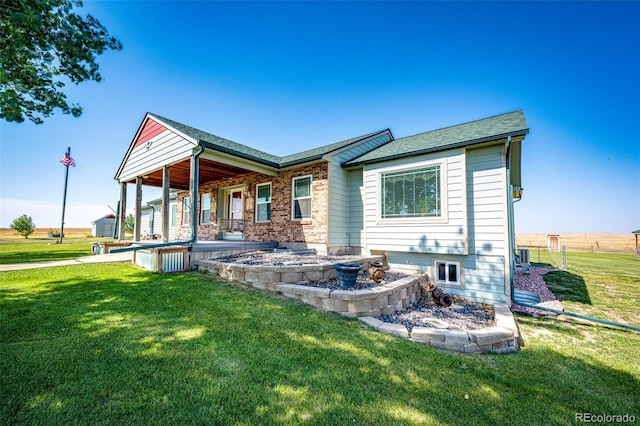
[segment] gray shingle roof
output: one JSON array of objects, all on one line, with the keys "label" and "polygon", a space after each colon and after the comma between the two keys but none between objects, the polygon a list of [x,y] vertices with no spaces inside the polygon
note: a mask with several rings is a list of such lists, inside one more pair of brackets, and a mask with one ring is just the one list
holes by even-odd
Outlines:
[{"label": "gray shingle roof", "polygon": [[388,131],[388,129],[371,133],[342,141],[301,152],[281,157],[264,152],[247,146],[197,129],[153,113],[149,113],[149,117],[154,117],[188,136],[204,143],[209,148],[231,154],[263,164],[278,168],[287,167],[319,159],[331,152],[348,146],[351,144]]},{"label": "gray shingle roof", "polygon": [[388,131],[389,129],[375,132],[338,142],[302,152],[281,157],[281,167],[285,167],[308,161],[319,159],[330,152],[341,149],[359,141],[381,134]]},{"label": "gray shingle roof", "polygon": [[512,112],[470,122],[397,139],[364,154],[343,164],[345,166],[352,166],[379,162],[404,157],[416,155],[476,144],[499,139],[509,136],[524,135],[529,132],[523,111],[519,110]]},{"label": "gray shingle roof", "polygon": [[171,126],[183,133],[201,142],[203,142],[210,148],[241,157],[247,159],[272,166],[277,168],[280,161],[280,157],[264,152],[230,140],[214,135],[155,114],[149,113],[149,116],[154,117]]}]

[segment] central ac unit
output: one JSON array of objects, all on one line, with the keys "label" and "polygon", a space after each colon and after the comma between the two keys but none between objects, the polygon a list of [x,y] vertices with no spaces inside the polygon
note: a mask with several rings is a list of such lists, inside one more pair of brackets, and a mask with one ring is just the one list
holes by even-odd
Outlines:
[{"label": "central ac unit", "polygon": [[530,253],[529,249],[521,248],[519,251],[520,264],[526,266],[530,266]]}]

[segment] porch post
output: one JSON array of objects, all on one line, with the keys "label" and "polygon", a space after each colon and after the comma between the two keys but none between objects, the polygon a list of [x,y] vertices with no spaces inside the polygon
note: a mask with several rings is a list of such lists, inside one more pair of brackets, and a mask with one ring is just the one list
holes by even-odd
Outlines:
[{"label": "porch post", "polygon": [[135,208],[134,231],[134,238],[133,236],[134,241],[140,241],[141,235],[141,215],[142,193],[142,177],[136,177],[136,193]]},{"label": "porch post", "polygon": [[170,168],[167,164],[163,168],[162,193],[162,228],[161,232],[162,236],[162,242],[165,243],[169,241],[169,234],[170,212]]},{"label": "porch post", "polygon": [[192,238],[195,242],[197,239],[197,230],[199,213],[198,210],[198,197],[199,175],[199,155],[203,151],[201,150],[199,154],[194,154],[191,158],[191,178],[190,180],[192,204]]},{"label": "porch post", "polygon": [[124,241],[125,237],[126,210],[127,188],[127,183],[122,181],[120,192],[120,208],[118,214],[119,214],[118,241]]}]

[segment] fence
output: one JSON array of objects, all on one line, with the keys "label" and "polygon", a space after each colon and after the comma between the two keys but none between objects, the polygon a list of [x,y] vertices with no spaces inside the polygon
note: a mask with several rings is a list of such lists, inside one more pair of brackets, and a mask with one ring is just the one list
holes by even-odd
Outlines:
[{"label": "fence", "polygon": [[520,245],[518,249],[528,249],[530,262],[534,264],[550,265],[554,267],[580,273],[602,274],[633,277],[634,278],[640,278],[640,256],[627,253],[602,251],[598,252],[573,251],[568,247],[563,247],[558,251],[549,251],[546,246],[524,246]]},{"label": "fence", "polygon": [[539,234],[516,234],[516,242],[517,246],[522,247],[542,248],[559,251],[564,246],[568,252],[614,253],[621,253],[638,254],[634,235],[630,234],[596,233],[580,234],[576,233],[548,234]]}]

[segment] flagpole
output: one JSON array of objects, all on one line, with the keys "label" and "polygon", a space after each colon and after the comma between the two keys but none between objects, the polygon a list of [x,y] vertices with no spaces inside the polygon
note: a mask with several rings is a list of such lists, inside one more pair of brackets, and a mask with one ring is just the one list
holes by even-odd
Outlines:
[{"label": "flagpole", "polygon": [[[69,162],[66,162],[65,167],[66,168],[65,175],[64,191],[63,196],[62,215],[61,224],[60,235],[58,243],[62,243],[63,237],[64,227],[65,213],[66,201],[67,187],[69,171]],[[69,146],[65,155],[66,158],[70,158],[70,148]]]}]

